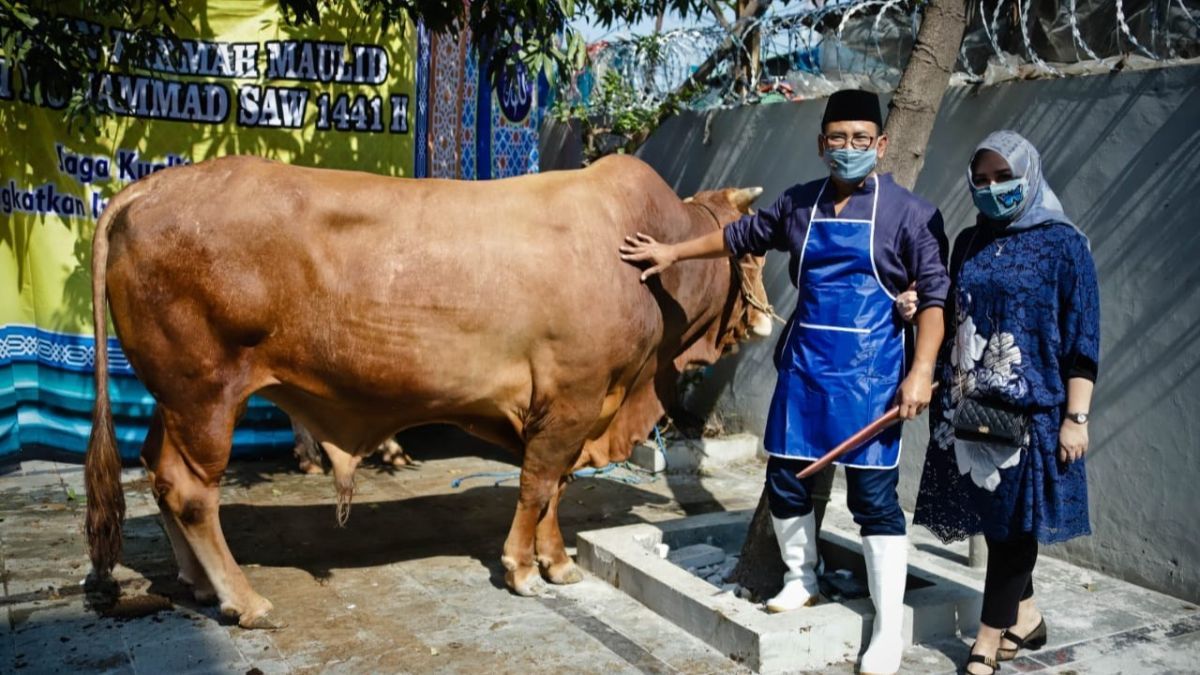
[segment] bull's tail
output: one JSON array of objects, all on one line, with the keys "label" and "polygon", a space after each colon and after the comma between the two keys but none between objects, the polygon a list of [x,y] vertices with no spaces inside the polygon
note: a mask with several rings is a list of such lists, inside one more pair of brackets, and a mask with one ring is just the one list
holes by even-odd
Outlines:
[{"label": "bull's tail", "polygon": [[119,216],[128,200],[119,196],[112,199],[99,219],[93,239],[92,290],[95,345],[95,398],[90,436],[85,459],[85,479],[87,499],[86,526],[89,556],[93,566],[91,578],[92,583],[102,583],[111,579],[111,571],[120,558],[122,547],[122,530],[125,513],[125,501],[120,480],[121,460],[115,436],[108,386],[106,275],[109,246],[108,234],[111,223]]}]

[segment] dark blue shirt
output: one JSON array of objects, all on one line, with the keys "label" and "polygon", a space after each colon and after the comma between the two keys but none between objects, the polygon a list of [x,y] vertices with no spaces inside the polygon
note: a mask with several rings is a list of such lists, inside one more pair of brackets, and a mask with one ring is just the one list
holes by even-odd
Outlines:
[{"label": "dark blue shirt", "polygon": [[950,335],[952,369],[943,370],[942,381],[953,382],[970,377],[969,384],[987,397],[1000,399],[1024,408],[1055,408],[1067,401],[1067,380],[1074,376],[1095,380],[1099,362],[1100,316],[1098,282],[1087,238],[1075,228],[1063,223],[1050,222],[1015,233],[977,225],[959,233],[954,250],[955,294],[950,306],[955,312],[956,333]]},{"label": "dark blue shirt", "polygon": [[[947,245],[942,216],[937,208],[895,183],[890,174],[883,174],[874,179],[868,179],[836,218],[869,220],[876,210],[872,253],[878,275],[886,290],[894,296],[907,289],[911,282],[916,282],[920,308],[944,306],[951,283],[946,269]],[[752,254],[760,256],[773,249],[790,253],[790,279],[796,284],[801,256],[814,204],[818,218],[834,218],[835,193],[832,184],[822,190],[826,178],[790,187],[769,207],[729,225],[724,232],[726,245],[735,257]],[[874,192],[879,189],[877,206]]]}]

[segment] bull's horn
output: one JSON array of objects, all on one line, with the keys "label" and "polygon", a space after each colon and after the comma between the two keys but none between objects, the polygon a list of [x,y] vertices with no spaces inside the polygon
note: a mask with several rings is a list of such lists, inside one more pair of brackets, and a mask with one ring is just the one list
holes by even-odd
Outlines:
[{"label": "bull's horn", "polygon": [[690,196],[681,200],[685,203],[690,203],[694,201],[694,196]]},{"label": "bull's horn", "polygon": [[763,192],[763,187],[748,187],[735,190],[730,197],[731,202],[741,211],[749,211],[751,205]]}]

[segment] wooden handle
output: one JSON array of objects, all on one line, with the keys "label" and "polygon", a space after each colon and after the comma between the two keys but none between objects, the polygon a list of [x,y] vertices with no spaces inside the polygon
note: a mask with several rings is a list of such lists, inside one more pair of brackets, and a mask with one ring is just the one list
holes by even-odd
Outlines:
[{"label": "wooden handle", "polygon": [[[842,455],[860,447],[874,438],[888,428],[901,421],[899,414],[899,406],[897,405],[888,410],[885,414],[858,431],[797,474],[798,478],[805,479],[822,470]],[[938,383],[934,382],[930,391],[937,391]]]}]

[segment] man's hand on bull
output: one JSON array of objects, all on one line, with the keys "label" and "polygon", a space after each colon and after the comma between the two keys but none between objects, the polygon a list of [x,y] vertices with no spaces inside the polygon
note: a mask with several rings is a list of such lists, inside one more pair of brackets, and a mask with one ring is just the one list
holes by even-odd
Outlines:
[{"label": "man's hand on bull", "polygon": [[640,232],[633,236],[626,236],[624,245],[619,248],[621,259],[632,264],[649,263],[649,267],[640,275],[643,283],[652,276],[660,273],[675,263],[684,260],[727,257],[731,254],[726,244],[722,230],[716,229],[710,233],[675,244],[660,243],[650,236]]},{"label": "man's hand on bull", "polygon": [[916,284],[914,281],[907,290],[898,295],[895,301],[895,306],[898,313],[905,322],[912,323],[916,315],[918,306],[918,296],[916,290]]},{"label": "man's hand on bull", "polygon": [[670,267],[678,258],[673,245],[661,243],[648,235],[639,232],[634,236],[626,236],[624,245],[619,248],[621,260],[631,263],[645,262],[651,265],[639,276],[642,282]]}]

